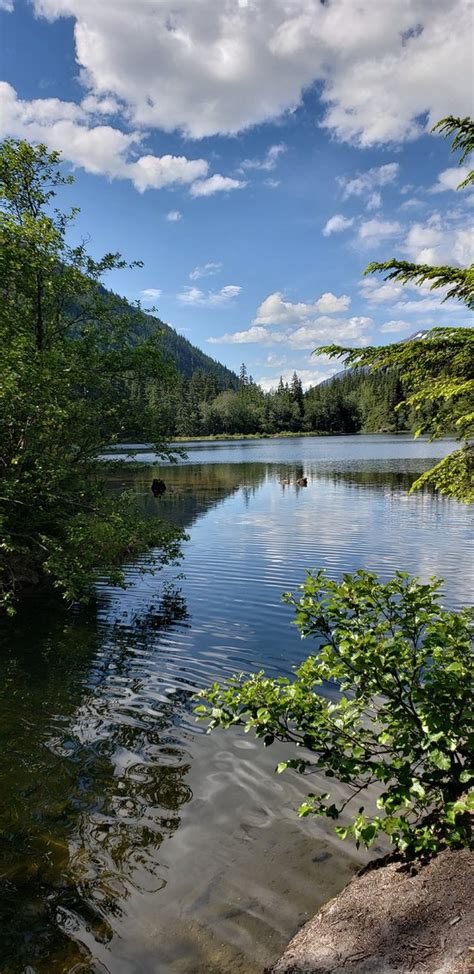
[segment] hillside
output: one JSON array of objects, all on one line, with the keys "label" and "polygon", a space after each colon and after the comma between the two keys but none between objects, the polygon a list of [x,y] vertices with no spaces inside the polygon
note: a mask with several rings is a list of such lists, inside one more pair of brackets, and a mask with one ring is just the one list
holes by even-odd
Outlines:
[{"label": "hillside", "polygon": [[238,388],[238,375],[202,351],[174,329],[154,315],[147,313],[132,306],[124,299],[111,294],[113,300],[121,314],[129,314],[136,319],[136,329],[137,337],[148,337],[160,331],[163,350],[166,358],[170,359],[184,378],[189,380],[197,370],[214,377],[218,391]]}]

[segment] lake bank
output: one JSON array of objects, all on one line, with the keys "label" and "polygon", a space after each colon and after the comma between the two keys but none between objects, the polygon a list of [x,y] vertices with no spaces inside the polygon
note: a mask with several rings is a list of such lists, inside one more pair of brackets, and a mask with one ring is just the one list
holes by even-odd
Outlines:
[{"label": "lake bank", "polygon": [[426,863],[413,863],[403,866],[398,861],[375,863],[351,881],[340,894],[326,904],[295,936],[269,974],[372,974],[389,971],[393,974],[422,971],[426,974],[465,974],[472,969],[472,931],[474,924],[474,908],[472,896],[472,877],[474,865],[474,854],[467,849],[446,851]]}]

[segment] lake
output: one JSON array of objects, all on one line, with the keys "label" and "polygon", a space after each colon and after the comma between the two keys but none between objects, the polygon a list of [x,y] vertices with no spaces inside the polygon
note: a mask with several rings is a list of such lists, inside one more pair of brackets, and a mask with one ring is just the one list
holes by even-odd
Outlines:
[{"label": "lake", "polygon": [[[29,605],[2,633],[0,692],[2,753],[0,874],[1,906],[0,953],[2,974],[45,974],[101,972],[112,974],[255,974],[274,961],[298,926],[339,890],[368,857],[335,837],[329,823],[297,818],[295,810],[310,786],[291,772],[276,777],[272,771],[285,754],[283,747],[264,748],[238,730],[210,735],[193,719],[192,696],[196,689],[237,672],[265,668],[270,674],[287,673],[312,650],[292,625],[292,610],[280,602],[281,593],[300,585],[308,568],[324,567],[333,578],[363,566],[387,578],[399,567],[426,579],[433,574],[444,577],[444,602],[453,607],[472,600],[474,567],[469,556],[470,508],[428,493],[408,495],[413,479],[453,447],[448,441],[433,443],[404,436],[376,435],[188,444],[188,458],[177,465],[155,464],[152,469],[119,469],[111,475],[111,488],[133,487],[149,517],[164,516],[186,529],[182,563],[142,576],[139,562],[127,567],[128,590],[99,586],[97,606],[61,612],[46,605]],[[154,498],[150,490],[152,476],[164,477],[168,490],[162,498]],[[141,448],[137,459],[155,461],[148,447]],[[308,487],[296,487],[294,480],[307,475]]]}]

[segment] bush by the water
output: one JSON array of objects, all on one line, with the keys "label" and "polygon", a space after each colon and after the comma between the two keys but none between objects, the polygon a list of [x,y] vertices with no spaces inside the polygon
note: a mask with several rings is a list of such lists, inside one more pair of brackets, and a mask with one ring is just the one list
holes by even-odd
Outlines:
[{"label": "bush by the water", "polygon": [[[473,610],[452,611],[442,607],[439,600],[440,582],[433,579],[426,585],[400,572],[386,584],[365,570],[345,575],[340,583],[332,580],[322,571],[308,575],[299,598],[286,594],[285,600],[296,608],[296,623],[303,638],[314,637],[318,642],[317,651],[295,670],[294,678],[268,678],[262,671],[246,679],[241,674],[222,687],[217,684],[199,694],[198,716],[209,721],[209,729],[242,725],[270,746],[276,739],[294,746],[296,752],[276,769],[280,772],[290,767],[300,774],[317,773],[328,779],[328,790],[309,794],[298,813],[324,815],[336,821],[353,801],[356,807],[350,823],[335,828],[341,838],[348,836],[369,847],[384,832],[397,850],[409,856],[469,843],[473,794],[468,785],[474,774],[472,767],[473,724],[471,700],[474,670],[472,650]],[[340,804],[330,799],[330,779],[346,784],[349,796]],[[376,786],[378,812],[366,811],[361,796],[372,786]]]}]

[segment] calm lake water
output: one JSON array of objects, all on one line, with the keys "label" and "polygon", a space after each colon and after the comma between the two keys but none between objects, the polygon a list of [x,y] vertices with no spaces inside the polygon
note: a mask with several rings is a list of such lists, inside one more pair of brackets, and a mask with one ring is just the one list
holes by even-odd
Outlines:
[{"label": "calm lake water", "polygon": [[[98,605],[87,612],[59,612],[37,605],[26,610],[1,634],[0,723],[3,755],[0,794],[0,970],[5,974],[46,974],[100,972],[112,974],[255,974],[274,961],[299,925],[342,887],[366,856],[333,836],[330,824],[298,819],[294,811],[306,792],[305,782],[290,772],[276,777],[272,771],[285,752],[275,746],[266,750],[239,731],[208,735],[193,719],[191,698],[196,689],[238,671],[264,668],[271,674],[286,673],[311,650],[291,625],[292,611],[280,603],[281,593],[302,583],[306,568],[324,567],[334,577],[362,566],[388,577],[399,567],[426,578],[434,573],[445,578],[445,603],[455,606],[472,600],[473,566],[469,556],[470,508],[426,494],[408,496],[412,479],[451,449],[451,443],[415,442],[404,436],[357,436],[189,444],[187,461],[143,471],[113,474],[113,487],[133,486],[150,517],[165,516],[187,530],[182,564],[142,577],[137,563],[128,567],[129,589],[99,588]],[[157,500],[150,493],[151,476],[163,476],[169,489]],[[308,477],[307,489],[293,485],[302,473]],[[144,447],[139,459],[154,460]]]}]

